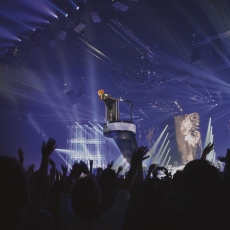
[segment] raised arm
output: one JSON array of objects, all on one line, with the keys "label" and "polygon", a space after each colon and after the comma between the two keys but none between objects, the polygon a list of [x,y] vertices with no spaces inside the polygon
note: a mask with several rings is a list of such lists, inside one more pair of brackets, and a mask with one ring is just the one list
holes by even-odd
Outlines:
[{"label": "raised arm", "polygon": [[73,166],[69,176],[67,177],[63,192],[64,193],[70,194],[71,189],[74,181],[78,180],[80,177],[82,173],[86,174],[90,173],[89,172],[87,165],[83,162],[81,161],[80,163],[76,162]]},{"label": "raised arm", "polygon": [[19,148],[18,151],[19,161],[22,167],[23,167],[24,158],[24,154],[21,148]]},{"label": "raised arm", "polygon": [[151,164],[149,167],[148,172],[146,178],[147,181],[151,176],[151,175],[153,172],[156,166],[156,164]]},{"label": "raised arm", "polygon": [[49,161],[50,166],[51,164],[50,177],[50,187],[52,187],[55,181],[56,169],[56,165],[54,161],[50,158]]},{"label": "raised arm", "polygon": [[131,159],[131,164],[130,169],[124,181],[123,187],[121,188],[128,190],[129,192],[131,188],[137,173],[138,168],[141,164],[143,160],[147,159],[150,156],[144,156],[146,155],[148,151],[147,147],[141,146],[143,147],[138,148],[138,149],[136,152],[135,150]]},{"label": "raised arm", "polygon": [[67,173],[68,169],[66,165],[61,164],[62,172],[63,172],[62,176],[62,180],[63,178],[65,180],[67,176]]},{"label": "raised arm", "polygon": [[112,161],[108,163],[107,168],[112,169],[114,162],[115,161]]},{"label": "raised arm", "polygon": [[42,145],[41,151],[42,153],[42,158],[41,163],[36,180],[35,190],[34,199],[35,204],[39,205],[41,203],[41,199],[42,195],[44,189],[48,170],[48,166],[50,158],[50,156],[56,147],[57,147],[55,139],[49,138],[47,142],[44,141]]},{"label": "raised arm", "polygon": [[214,149],[214,143],[212,143],[210,142],[204,149],[201,155],[201,159],[204,160],[206,160],[206,156]]},{"label": "raised arm", "polygon": [[92,169],[93,171],[93,160],[89,160],[90,162],[90,174],[93,174]]},{"label": "raised arm", "polygon": [[122,172],[123,168],[123,166],[119,166],[117,172],[117,176]]}]

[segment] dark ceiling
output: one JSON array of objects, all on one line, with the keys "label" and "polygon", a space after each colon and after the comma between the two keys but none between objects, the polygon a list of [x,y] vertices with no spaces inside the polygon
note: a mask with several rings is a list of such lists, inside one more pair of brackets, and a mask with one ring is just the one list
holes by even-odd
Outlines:
[{"label": "dark ceiling", "polygon": [[[230,29],[230,3],[226,0],[124,0],[119,2],[115,1],[97,0],[78,1],[70,0],[35,1],[27,0],[9,0],[0,2],[0,41],[1,135],[14,140],[14,145],[19,145],[16,135],[22,131],[21,126],[30,128],[32,123],[38,133],[46,132],[46,136],[54,134],[63,147],[66,141],[66,127],[77,122],[84,124],[89,121],[102,124],[104,116],[104,104],[98,99],[97,90],[103,89],[114,97],[121,97],[132,101],[134,105],[133,110],[134,122],[139,124],[139,141],[148,144],[147,137],[151,132],[153,141],[160,133],[167,124],[171,124],[171,135],[174,135],[173,117],[177,115],[194,112],[199,112],[201,119],[201,130],[204,136],[207,128],[209,116],[213,118],[213,132],[219,145],[218,150],[226,149],[226,144],[229,140],[229,87],[230,79],[229,75]],[[101,22],[94,23],[91,12],[98,12]],[[5,136],[6,129],[10,130],[14,127],[19,127],[12,138],[12,131]],[[81,22],[86,27],[78,33],[73,30],[79,27]],[[128,109],[124,106],[122,110],[122,116],[128,116]],[[29,134],[25,134],[19,141],[25,141]],[[9,147],[4,147],[2,142],[3,150],[8,151]],[[77,5],[80,9],[76,10]],[[60,133],[55,132],[59,129]]]}]

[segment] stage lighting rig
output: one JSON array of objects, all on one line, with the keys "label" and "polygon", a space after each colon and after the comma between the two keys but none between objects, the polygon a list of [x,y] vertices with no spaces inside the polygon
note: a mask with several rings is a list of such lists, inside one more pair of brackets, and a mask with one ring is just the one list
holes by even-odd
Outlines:
[{"label": "stage lighting rig", "polygon": [[205,103],[205,102],[207,98],[204,98],[198,95],[195,94],[189,98],[199,103]]},{"label": "stage lighting rig", "polygon": [[183,112],[183,110],[180,106],[177,101],[174,101],[175,104],[180,111]]},{"label": "stage lighting rig", "polygon": [[91,17],[94,23],[98,23],[102,21],[101,20],[98,14],[98,12],[92,12],[91,15]]},{"label": "stage lighting rig", "polygon": [[37,29],[36,29],[31,33],[30,37],[30,41],[33,42],[37,42],[40,37],[42,33],[41,29],[39,28]]},{"label": "stage lighting rig", "polygon": [[80,23],[75,27],[74,31],[78,33],[78,34],[82,34],[81,33],[84,29],[86,26],[85,24],[81,23]]},{"label": "stage lighting rig", "polygon": [[[137,35],[126,25],[122,22],[117,19],[111,19],[111,22],[118,28],[116,28],[112,25],[109,23],[107,23],[110,28],[112,29],[128,42],[134,46],[136,50],[137,51],[139,52],[141,57],[148,60],[155,65],[159,65],[160,64],[157,58],[153,52],[149,47],[150,46],[145,45]],[[128,40],[128,37],[132,39],[133,41],[135,44],[133,44],[132,43],[132,42]],[[135,47],[135,46],[136,43],[137,47]],[[119,28],[119,30],[116,29]]]},{"label": "stage lighting rig", "polygon": [[86,1],[80,1],[77,6],[79,11],[84,12],[85,8],[85,5]]},{"label": "stage lighting rig", "polygon": [[120,69],[113,69],[112,72],[113,76],[116,77],[117,81],[116,83],[116,87],[122,91],[129,92],[139,92],[144,90],[146,92],[156,90],[160,87],[160,83],[161,75],[157,74],[155,70],[146,69],[141,67],[133,67],[128,65]]},{"label": "stage lighting rig", "polygon": [[124,12],[128,10],[130,8],[126,5],[125,5],[122,3],[118,1],[116,1],[113,5],[113,6],[116,10],[120,10]]},{"label": "stage lighting rig", "polygon": [[175,104],[171,101],[170,101],[167,103],[163,101],[157,101],[154,103],[150,103],[150,107],[157,110],[164,112],[173,114],[177,112],[175,112],[176,109]]}]

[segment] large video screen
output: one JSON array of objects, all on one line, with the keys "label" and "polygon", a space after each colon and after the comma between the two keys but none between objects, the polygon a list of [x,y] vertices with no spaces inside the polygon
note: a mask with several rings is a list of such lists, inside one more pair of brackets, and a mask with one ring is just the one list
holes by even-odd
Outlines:
[{"label": "large video screen", "polygon": [[178,151],[181,157],[181,164],[185,164],[190,161],[199,157],[201,153],[202,149],[201,140],[200,130],[199,132],[200,117],[198,113],[194,111],[194,113],[177,116],[174,117],[176,132],[176,137],[178,149]]}]

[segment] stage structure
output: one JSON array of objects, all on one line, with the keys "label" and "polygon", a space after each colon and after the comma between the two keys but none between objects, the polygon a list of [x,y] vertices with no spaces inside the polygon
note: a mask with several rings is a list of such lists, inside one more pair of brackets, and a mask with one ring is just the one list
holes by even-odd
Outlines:
[{"label": "stage structure", "polygon": [[[213,127],[211,122],[211,118],[210,117],[208,127],[205,140],[204,144],[203,149],[210,143],[213,143],[214,142]],[[206,160],[207,160],[213,164],[216,164],[216,154],[214,150],[214,149],[206,156]]]},{"label": "stage structure", "polygon": [[[132,107],[133,105],[131,101],[120,98],[114,98],[109,95],[104,93],[104,90],[99,90],[98,93],[100,99],[104,101],[105,105],[105,121],[103,129],[104,136],[109,138],[113,138],[120,150],[124,158],[130,163],[131,158],[133,153],[138,147],[136,140],[136,125],[132,121]],[[123,112],[120,111],[123,107]]]},{"label": "stage structure", "polygon": [[66,160],[69,166],[73,165],[75,161],[84,161],[88,166],[89,168],[89,160],[93,160],[93,168],[99,168],[97,167],[105,168],[106,166],[106,141],[101,130],[97,127],[96,126],[90,127],[87,125],[81,125],[77,124],[72,126],[68,126],[67,143],[67,149],[70,152],[66,154]]}]

